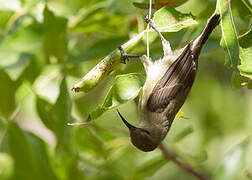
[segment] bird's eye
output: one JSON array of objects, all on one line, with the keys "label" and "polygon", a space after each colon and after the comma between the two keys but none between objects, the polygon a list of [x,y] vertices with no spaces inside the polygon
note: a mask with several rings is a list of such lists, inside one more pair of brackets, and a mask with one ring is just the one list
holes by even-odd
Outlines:
[{"label": "bird's eye", "polygon": [[150,135],[150,132],[144,129],[142,129],[143,132],[149,135]]}]

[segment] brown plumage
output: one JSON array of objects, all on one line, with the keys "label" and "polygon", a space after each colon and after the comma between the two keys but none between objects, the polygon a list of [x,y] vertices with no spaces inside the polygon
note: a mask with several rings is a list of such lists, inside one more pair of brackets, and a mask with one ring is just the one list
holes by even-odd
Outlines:
[{"label": "brown plumage", "polygon": [[[215,14],[210,17],[205,28],[199,37],[194,40],[189,42],[180,52],[179,55],[174,54],[171,49],[168,41],[166,41],[151,19],[147,19],[153,29],[158,32],[163,44],[164,56],[162,59],[153,62],[144,55],[140,57],[146,70],[146,81],[143,87],[142,93],[140,97],[138,106],[139,110],[140,123],[139,128],[129,124],[118,111],[121,118],[129,129],[132,143],[138,148],[143,151],[152,151],[160,144],[165,137],[177,113],[184,103],[189,93],[195,78],[198,66],[198,58],[202,47],[215,27],[218,25],[220,15]],[[130,57],[138,57],[136,56],[128,55],[120,48],[124,60]]]}]

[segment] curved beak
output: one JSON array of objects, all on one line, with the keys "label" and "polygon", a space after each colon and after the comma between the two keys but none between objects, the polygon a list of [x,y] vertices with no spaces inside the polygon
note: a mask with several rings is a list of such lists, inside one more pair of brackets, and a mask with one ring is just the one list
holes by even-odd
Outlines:
[{"label": "curved beak", "polygon": [[117,108],[117,111],[120,117],[124,123],[130,130],[136,129],[138,128],[134,126],[127,122],[123,116],[121,114]]}]

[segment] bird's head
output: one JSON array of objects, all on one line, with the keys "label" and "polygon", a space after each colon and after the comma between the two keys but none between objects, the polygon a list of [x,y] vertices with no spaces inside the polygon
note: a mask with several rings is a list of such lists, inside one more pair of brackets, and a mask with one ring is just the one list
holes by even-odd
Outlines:
[{"label": "bird's head", "polygon": [[127,122],[123,116],[121,115],[119,111],[117,111],[120,117],[124,123],[128,128],[130,132],[131,141],[134,146],[141,150],[145,152],[152,151],[160,144],[158,143],[155,142],[151,133],[151,132],[146,129],[141,128],[137,127],[134,126]]}]

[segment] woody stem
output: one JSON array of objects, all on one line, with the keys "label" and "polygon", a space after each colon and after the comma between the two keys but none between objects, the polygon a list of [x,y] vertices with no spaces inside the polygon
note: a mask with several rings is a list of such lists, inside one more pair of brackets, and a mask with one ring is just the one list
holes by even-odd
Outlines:
[{"label": "woody stem", "polygon": [[200,180],[208,180],[208,178],[207,178],[203,175],[198,172],[192,168],[192,167],[178,159],[175,155],[162,144],[159,147],[162,152],[164,156],[167,160],[171,160],[174,163],[179,167],[188,173]]}]

